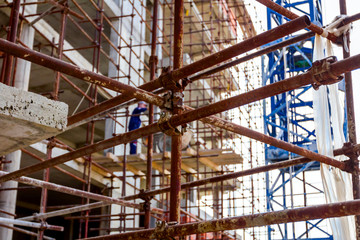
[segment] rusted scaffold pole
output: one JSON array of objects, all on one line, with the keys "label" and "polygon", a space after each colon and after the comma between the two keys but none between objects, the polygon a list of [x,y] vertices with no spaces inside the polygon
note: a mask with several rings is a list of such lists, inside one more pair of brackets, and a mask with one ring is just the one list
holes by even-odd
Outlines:
[{"label": "rusted scaffold pole", "polygon": [[[351,147],[357,144],[355,116],[354,100],[352,78],[352,74],[353,73],[349,72],[345,74],[345,89],[347,120],[348,133],[348,137]],[[359,162],[358,158],[359,156],[357,151],[353,151],[352,153],[347,155],[350,159],[350,163],[352,176],[353,194],[353,199],[360,199]],[[347,41],[342,43],[343,47],[343,58],[345,59],[350,57],[350,33],[346,31],[344,40]],[[355,216],[356,239],[360,240],[360,214]],[[347,14],[346,0],[339,0],[340,6],[340,14],[345,15]]]},{"label": "rusted scaffold pole", "polygon": [[[20,6],[21,0],[15,0],[12,2],[12,6],[10,22],[11,23],[10,30],[8,34],[8,40],[15,43],[16,41],[17,32],[19,20],[19,16]],[[3,80],[2,78],[4,84],[9,85],[11,84],[11,75],[14,57],[13,55],[7,54],[6,55],[4,59],[1,73],[3,74],[2,76]]]},{"label": "rusted scaffold pole", "polygon": [[[40,207],[39,212],[42,214],[46,212],[47,205],[48,199],[48,191],[46,188],[42,188],[41,193]],[[54,140],[52,139],[48,142],[47,147],[47,159],[51,159],[52,157],[52,152],[54,145]],[[49,182],[50,176],[50,168],[46,168],[43,172],[43,181],[48,182]],[[38,239],[41,240],[43,239],[44,235],[44,231],[43,229],[39,229],[38,234]]]},{"label": "rusted scaffold pole", "polygon": [[[63,51],[65,36],[67,20],[67,16],[68,10],[67,1],[65,1],[64,4],[63,9],[61,12],[61,23],[58,45],[57,51],[58,57],[61,61],[63,57]],[[59,95],[59,91],[60,83],[61,72],[56,72],[55,75],[54,89],[53,90],[52,97],[54,100],[58,100]]]},{"label": "rusted scaffold pole", "polygon": [[[154,0],[153,4],[153,8],[151,40],[151,55],[149,60],[150,66],[150,82],[154,81],[156,77],[156,72],[158,59],[156,55],[157,32],[158,16],[159,0]],[[146,191],[151,190],[152,186],[152,167],[153,145],[153,134],[148,135],[147,159],[146,185]],[[145,198],[145,213],[144,228],[150,228],[150,222],[151,218],[150,205],[151,204],[150,199],[152,198]],[[149,104],[149,125],[154,122],[154,108],[153,104]]]},{"label": "rusted scaffold pole", "polygon": [[326,204],[308,207],[264,213],[235,217],[221,219],[194,223],[183,224],[172,226],[168,226],[163,229],[155,229],[141,230],[134,232],[123,233],[98,237],[88,238],[88,240],[98,240],[102,239],[111,240],[121,240],[160,239],[165,239],[177,236],[183,236],[201,233],[240,229],[292,222],[312,220],[313,219],[324,219],[358,214],[360,211],[360,200],[354,200],[352,201],[342,202],[330,204]]},{"label": "rusted scaffold pole", "polygon": [[[181,154],[182,138],[181,134],[176,134],[176,133],[171,136],[171,161],[170,206],[169,221],[180,223],[180,212],[181,204],[180,202],[181,198],[180,194],[181,188]],[[173,67],[175,71],[181,68],[183,63],[183,30],[184,8],[184,0],[175,0],[174,19],[174,36],[173,63]],[[172,91],[172,115],[180,115],[182,112],[183,91],[181,87],[180,88]],[[176,84],[181,86],[181,82],[173,82]],[[175,79],[171,81],[179,81]]]},{"label": "rusted scaffold pole", "polygon": [[[316,80],[316,74],[312,71],[269,85],[212,104],[171,117],[169,121],[162,123],[162,127],[155,123],[135,130],[127,133],[121,134],[113,138],[101,141],[92,145],[83,147],[77,150],[38,164],[27,167],[4,176],[0,177],[0,182],[6,181],[62,163],[70,160],[79,157],[117,145],[155,133],[167,128],[170,126],[175,127],[231,109],[237,107],[265,98],[298,88],[310,84],[325,84],[334,83],[334,79],[321,79]],[[328,66],[329,70],[328,74],[331,76],[339,76],[344,73],[351,71],[360,67],[360,55],[356,55],[347,59],[333,63]],[[287,146],[291,151],[312,159],[341,169],[346,171],[346,164],[336,160],[298,147],[291,144]],[[236,129],[230,122],[220,120],[216,126],[235,132],[240,131],[243,127],[237,125]],[[266,143],[274,145],[282,142],[278,140],[269,138]],[[259,135],[259,140],[264,139],[266,135]],[[213,118],[212,122],[216,122],[216,118]],[[246,131],[252,131],[248,129]]]}]

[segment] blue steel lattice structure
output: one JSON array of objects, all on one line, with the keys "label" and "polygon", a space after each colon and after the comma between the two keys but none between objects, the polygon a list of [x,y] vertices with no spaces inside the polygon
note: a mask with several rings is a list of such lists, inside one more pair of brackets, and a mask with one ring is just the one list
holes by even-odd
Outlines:
[{"label": "blue steel lattice structure", "polygon": [[[312,105],[311,86],[305,86],[305,87],[272,97],[268,103],[268,105],[264,104],[264,125],[265,133],[277,138],[311,150],[316,151],[315,133],[312,112]],[[263,86],[276,82],[305,71],[311,66],[312,61],[313,39],[310,39],[273,52],[263,58]],[[319,169],[319,163],[310,163],[293,168],[281,169],[273,182],[270,182],[269,172],[266,176],[267,211],[272,211],[294,207],[292,182],[294,179],[301,180],[303,185],[303,204],[307,205],[307,198],[306,187],[313,187],[313,190],[321,194],[322,190],[310,184],[306,183],[305,175],[305,171],[315,171]],[[324,221],[318,220],[316,221],[308,221],[300,223],[292,223],[273,226],[268,226],[267,230],[268,239],[281,239],[285,240],[290,239],[333,239],[331,234],[323,229]],[[276,0],[275,2],[280,5],[299,15],[308,15],[313,23],[322,25],[321,0]],[[286,151],[267,145],[265,148],[265,154],[266,164],[286,160],[297,156]],[[269,30],[289,20],[271,10],[267,9],[267,26]],[[311,231],[316,232],[316,238],[311,238]],[[277,234],[273,234],[276,230]],[[276,42],[285,40],[283,39]]]}]

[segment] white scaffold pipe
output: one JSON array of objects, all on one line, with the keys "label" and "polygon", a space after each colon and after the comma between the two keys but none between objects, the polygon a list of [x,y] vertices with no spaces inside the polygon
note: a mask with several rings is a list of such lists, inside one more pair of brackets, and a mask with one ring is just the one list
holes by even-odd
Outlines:
[{"label": "white scaffold pipe", "polygon": [[109,205],[111,204],[104,202],[96,202],[90,204],[78,206],[66,209],[45,213],[36,213],[32,216],[30,216],[19,218],[19,220],[28,221],[35,221],[43,219],[45,220],[45,219],[53,217],[61,216],[77,212],[85,211],[90,209],[97,208]]},{"label": "white scaffold pipe", "polygon": [[13,219],[8,218],[0,217],[0,223],[3,224],[11,224],[21,226],[30,227],[34,228],[50,230],[59,231],[63,231],[64,229],[64,227],[52,225],[50,225],[46,223],[37,223]]}]

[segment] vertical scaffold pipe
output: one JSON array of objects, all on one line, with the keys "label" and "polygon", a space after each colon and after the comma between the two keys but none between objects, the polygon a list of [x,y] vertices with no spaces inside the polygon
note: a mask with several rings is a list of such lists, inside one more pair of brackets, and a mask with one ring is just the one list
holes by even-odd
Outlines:
[{"label": "vertical scaffold pipe", "polygon": [[[357,145],[356,129],[355,120],[354,103],[352,77],[352,73],[348,71],[345,75],[345,81],[346,103],[347,121],[349,141],[352,145]],[[354,153],[354,154],[350,155],[350,162],[353,167],[352,178],[353,192],[353,196],[354,200],[356,199],[360,199],[360,194],[359,171],[359,164],[358,155]],[[344,33],[347,35],[346,42],[343,43],[343,58],[345,59],[350,57],[350,33]],[[356,240],[360,240],[360,215],[356,215],[355,218]],[[347,13],[346,0],[339,0],[340,8],[340,14],[346,15]],[[348,47],[348,51],[346,50],[345,43]]]},{"label": "vertical scaffold pipe", "polygon": [[[171,178],[170,201],[170,221],[180,222],[180,202],[181,180],[181,142],[182,138],[181,135],[173,135],[171,139]],[[173,66],[174,70],[178,69],[182,67],[183,59],[183,34],[184,0],[175,0],[175,8],[174,37],[174,62]],[[173,114],[176,115],[182,113],[181,107],[178,103],[182,102],[180,95],[182,95],[182,91],[173,91],[173,101],[175,102],[173,110]]]},{"label": "vertical scaffold pipe", "polygon": [[[151,52],[150,61],[150,81],[155,80],[156,74],[157,63],[156,50],[157,28],[158,16],[158,0],[154,0],[153,8],[152,29]],[[153,134],[148,135],[147,161],[146,184],[146,189],[147,191],[151,190],[152,184],[152,167],[153,145]],[[150,199],[145,199],[145,203],[147,207],[145,209],[145,217],[144,226],[146,229],[150,227],[151,214],[150,209]],[[149,104],[149,124],[152,124],[154,121],[154,108],[153,104]]]}]

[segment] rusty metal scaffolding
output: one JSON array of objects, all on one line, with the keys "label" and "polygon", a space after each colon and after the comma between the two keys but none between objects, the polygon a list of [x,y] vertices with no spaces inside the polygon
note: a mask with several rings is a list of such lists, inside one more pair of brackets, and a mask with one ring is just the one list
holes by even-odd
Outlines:
[{"label": "rusty metal scaffolding", "polygon": [[[24,165],[18,170],[11,172],[0,171],[0,182],[13,180],[23,184],[15,189],[2,189],[1,191],[18,191],[23,199],[20,209],[11,223],[39,228],[37,232],[11,226],[0,218],[1,228],[9,228],[21,234],[47,239],[57,236],[48,230],[64,230],[63,239],[170,239],[174,237],[181,239],[262,239],[266,237],[265,225],[356,215],[357,240],[360,240],[359,146],[356,139],[351,71],[360,67],[360,55],[351,56],[344,50],[344,60],[333,62],[322,60],[316,63],[316,67],[304,73],[261,88],[260,70],[258,57],[324,32],[323,28],[315,25],[305,16],[298,16],[281,8],[272,1],[262,0],[257,1],[291,19],[286,23],[269,31],[257,34],[255,28],[256,21],[248,11],[255,11],[243,1],[221,0],[208,1],[78,0],[13,0],[0,2],[1,18],[9,23],[2,26],[0,44],[2,69],[0,78],[2,83],[15,87],[19,58],[32,62],[29,90],[69,105],[68,127],[62,134],[40,142],[47,148],[45,153],[30,147],[22,148]],[[343,162],[296,146],[261,133],[261,115],[263,99],[311,84],[315,86],[337,83],[345,74],[349,141],[343,148],[334,151],[334,155],[346,155],[349,159]],[[309,206],[281,211],[264,213],[264,172],[298,165],[313,161],[321,162],[352,174],[354,200],[340,203]],[[270,144],[303,157],[264,166],[263,144]],[[140,100],[148,103],[148,116],[143,118],[143,127],[128,132],[128,121],[135,104]],[[34,209],[34,203],[24,204],[30,188],[22,185],[29,185],[37,189],[39,207]],[[33,28],[36,32],[33,47],[22,41],[25,27]],[[265,48],[260,47],[299,31],[301,35]],[[128,142],[138,139],[138,154],[129,155]],[[360,18],[359,14],[343,19],[343,25],[348,24]],[[341,43],[342,38],[330,33],[326,36],[331,41]],[[340,0],[341,13],[346,14],[345,0]],[[183,146],[189,132],[192,138]],[[10,164],[3,157],[1,165]],[[38,222],[25,225],[26,221]],[[35,175],[42,170],[43,176]],[[36,6],[35,12],[28,11]],[[26,235],[13,235],[20,238]]]}]

